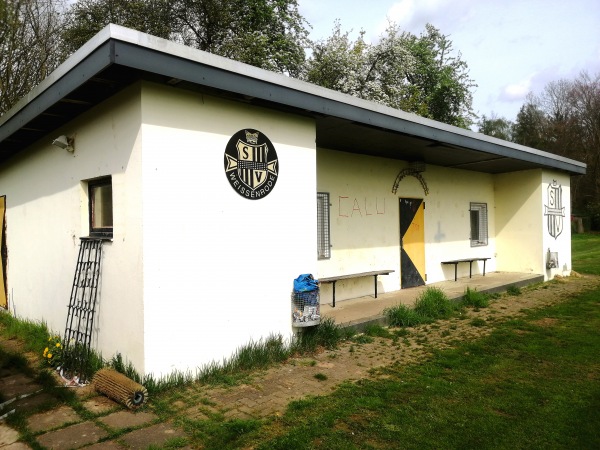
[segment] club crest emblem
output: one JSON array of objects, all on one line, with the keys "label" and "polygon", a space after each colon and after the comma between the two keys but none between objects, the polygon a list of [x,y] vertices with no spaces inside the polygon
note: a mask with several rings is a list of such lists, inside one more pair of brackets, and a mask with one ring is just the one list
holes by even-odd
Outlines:
[{"label": "club crest emblem", "polygon": [[271,193],[277,181],[279,168],[277,154],[273,145],[267,137],[258,130],[246,129],[239,131],[231,137],[226,147],[224,157],[224,166],[227,179],[234,190],[242,197],[253,200],[261,199]]},{"label": "club crest emblem", "polygon": [[562,186],[555,180],[548,187],[548,205],[545,205],[545,210],[544,215],[547,216],[547,225],[549,234],[556,239],[563,231],[563,219],[565,215],[565,207],[562,206]]}]

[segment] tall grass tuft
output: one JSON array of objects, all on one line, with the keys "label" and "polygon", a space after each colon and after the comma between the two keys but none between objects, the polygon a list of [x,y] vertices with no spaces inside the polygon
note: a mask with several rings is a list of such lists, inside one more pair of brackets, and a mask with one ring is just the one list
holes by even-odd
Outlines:
[{"label": "tall grass tuft", "polygon": [[456,304],[450,301],[448,297],[443,290],[435,287],[429,287],[416,298],[414,310],[426,319],[426,321],[432,322],[438,319],[450,318],[457,308]]},{"label": "tall grass tuft", "polygon": [[423,317],[412,308],[405,305],[401,304],[396,306],[384,309],[384,313],[390,326],[401,327],[413,327],[423,323]]},{"label": "tall grass tuft", "polygon": [[417,297],[413,308],[403,305],[399,305],[383,310],[390,326],[411,327],[426,323],[430,323],[436,320],[451,317],[457,310],[459,306],[452,302],[441,289],[433,287],[428,287]]},{"label": "tall grass tuft", "polygon": [[335,348],[342,341],[349,337],[346,331],[336,324],[332,318],[324,318],[318,326],[304,329],[302,333],[296,338],[292,345],[292,351],[295,353],[311,353],[315,351],[320,347],[331,349]]},{"label": "tall grass tuft", "polygon": [[474,289],[470,289],[468,286],[461,301],[462,305],[475,308],[485,308],[489,306],[489,296]]}]

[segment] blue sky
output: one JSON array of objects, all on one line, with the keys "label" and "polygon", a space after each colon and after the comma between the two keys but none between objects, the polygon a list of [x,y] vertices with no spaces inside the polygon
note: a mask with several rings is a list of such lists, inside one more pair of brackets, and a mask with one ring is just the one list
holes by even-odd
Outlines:
[{"label": "blue sky", "polygon": [[343,31],[351,31],[354,38],[362,28],[368,41],[375,42],[384,31],[390,20],[416,35],[424,31],[426,23],[431,23],[452,41],[455,51],[460,51],[469,68],[469,74],[478,86],[475,90],[473,105],[476,113],[489,116],[493,113],[514,120],[528,93],[540,93],[548,82],[563,79],[574,79],[585,69],[591,76],[600,73],[600,0],[366,0],[298,0],[300,12],[312,26],[311,38],[317,40],[330,36],[336,19],[340,20]]}]

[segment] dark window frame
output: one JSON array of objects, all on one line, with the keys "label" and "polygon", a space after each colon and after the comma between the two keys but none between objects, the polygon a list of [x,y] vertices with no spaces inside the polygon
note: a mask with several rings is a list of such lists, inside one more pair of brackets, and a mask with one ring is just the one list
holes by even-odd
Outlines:
[{"label": "dark window frame", "polygon": [[[109,238],[113,238],[113,218],[112,185],[112,176],[107,176],[88,181],[88,212],[89,216],[88,220],[89,226],[89,233],[90,237]],[[97,204],[95,200],[95,192],[97,188],[106,187],[110,187],[111,198],[110,205],[110,226],[100,227],[94,227]]]}]

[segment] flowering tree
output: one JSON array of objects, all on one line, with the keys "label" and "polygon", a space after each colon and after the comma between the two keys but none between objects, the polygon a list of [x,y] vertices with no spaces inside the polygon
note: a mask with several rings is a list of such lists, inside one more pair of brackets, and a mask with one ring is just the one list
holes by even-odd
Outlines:
[{"label": "flowering tree", "polygon": [[376,44],[366,44],[363,31],[356,41],[350,41],[348,32],[342,33],[340,23],[336,22],[333,33],[328,39],[315,43],[312,48],[312,55],[307,62],[303,78],[307,81],[352,95],[381,103],[429,118],[465,128],[471,124],[473,119],[471,90],[475,85],[469,77],[466,63],[461,60],[460,53],[454,56],[451,42],[434,27],[428,24],[424,33],[419,36],[403,31],[395,24],[391,24]]}]

